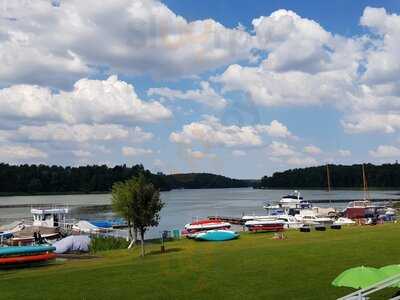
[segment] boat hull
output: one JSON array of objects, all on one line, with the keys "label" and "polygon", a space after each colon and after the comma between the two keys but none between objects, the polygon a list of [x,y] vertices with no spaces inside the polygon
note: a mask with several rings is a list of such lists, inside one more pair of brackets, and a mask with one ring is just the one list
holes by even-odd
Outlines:
[{"label": "boat hull", "polygon": [[0,265],[16,265],[33,263],[40,262],[45,262],[56,258],[56,254],[52,253],[41,253],[43,254],[27,255],[20,256],[4,257],[0,257]]},{"label": "boat hull", "polygon": [[200,233],[193,237],[197,240],[206,241],[225,241],[235,239],[240,235],[235,232],[226,230],[212,230],[204,233]]},{"label": "boat hull", "polygon": [[52,246],[45,245],[41,245],[39,246],[20,246],[4,247],[0,248],[0,258],[4,257],[13,256],[23,255],[34,254],[49,252],[52,252],[56,250],[56,248]]}]

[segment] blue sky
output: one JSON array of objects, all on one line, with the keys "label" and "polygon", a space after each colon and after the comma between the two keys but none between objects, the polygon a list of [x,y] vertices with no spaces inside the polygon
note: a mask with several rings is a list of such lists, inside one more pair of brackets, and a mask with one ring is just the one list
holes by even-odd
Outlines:
[{"label": "blue sky", "polygon": [[0,160],[9,163],[40,163],[65,165],[143,163],[146,168],[167,173],[186,172],[212,172],[239,178],[256,178],[281,170],[330,163],[393,162],[400,157],[400,88],[400,3],[396,1],[210,1],[150,0],[84,1],[59,1],[57,6],[50,1],[5,1],[0,9],[0,118]]}]

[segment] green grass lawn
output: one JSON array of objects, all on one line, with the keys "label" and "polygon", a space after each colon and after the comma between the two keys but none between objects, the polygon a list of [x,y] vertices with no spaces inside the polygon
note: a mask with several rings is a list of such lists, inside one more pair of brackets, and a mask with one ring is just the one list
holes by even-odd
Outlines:
[{"label": "green grass lawn", "polygon": [[[273,240],[271,234],[242,234],[238,240],[226,242],[197,242],[190,239],[166,243],[168,253],[158,254],[159,245],[151,245],[147,247],[148,254],[144,259],[138,256],[139,250],[118,250],[101,252],[99,259],[70,260],[63,263],[44,267],[6,271],[0,271],[0,299],[116,299],[216,299],[220,300],[241,299],[334,299],[349,293],[352,289],[331,287],[331,281],[344,270],[351,267],[363,265],[378,267],[400,263],[400,224],[390,224],[371,227],[352,227],[336,231],[302,233],[295,231],[287,232],[287,240]],[[388,289],[371,299],[386,299],[395,293],[397,289]]]}]

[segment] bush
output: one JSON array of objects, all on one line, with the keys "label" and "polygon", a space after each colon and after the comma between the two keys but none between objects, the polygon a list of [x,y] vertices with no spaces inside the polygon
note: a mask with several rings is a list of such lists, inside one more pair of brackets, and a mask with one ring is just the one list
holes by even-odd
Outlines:
[{"label": "bush", "polygon": [[97,236],[91,238],[90,251],[91,252],[93,253],[101,251],[111,250],[116,249],[125,249],[129,246],[129,242],[126,239],[118,237],[111,237]]}]

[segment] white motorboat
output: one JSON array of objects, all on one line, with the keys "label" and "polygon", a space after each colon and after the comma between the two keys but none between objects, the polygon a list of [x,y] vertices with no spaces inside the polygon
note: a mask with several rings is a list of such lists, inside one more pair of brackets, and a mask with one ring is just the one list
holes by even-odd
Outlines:
[{"label": "white motorboat", "polygon": [[283,209],[287,210],[288,209],[300,209],[311,208],[312,206],[309,202],[304,200],[299,191],[295,190],[294,193],[287,195],[283,196],[277,204],[267,204],[263,206],[265,210]]},{"label": "white motorboat", "polygon": [[10,244],[15,245],[26,244],[30,244],[38,240],[43,239],[57,239],[60,235],[60,229],[65,228],[66,224],[66,216],[69,212],[68,208],[57,208],[32,208],[31,213],[33,217],[33,223],[29,224],[23,222],[19,227],[20,230],[16,230],[10,240]]},{"label": "white motorboat", "polygon": [[271,219],[276,219],[276,215],[263,215],[265,216],[260,215],[256,216],[257,215],[244,215],[242,218],[243,221],[257,220],[262,219],[262,220]]},{"label": "white motorboat", "polygon": [[352,225],[356,223],[356,222],[348,218],[345,217],[341,217],[339,218],[335,221],[334,221],[333,225]]},{"label": "white motorboat", "polygon": [[284,227],[288,229],[297,229],[303,226],[303,223],[297,220],[294,216],[286,215],[281,215],[277,217],[279,218],[277,219],[284,221],[285,223]]},{"label": "white motorboat", "polygon": [[189,232],[203,231],[207,230],[218,229],[226,229],[231,227],[231,223],[215,220],[211,220],[205,219],[207,220],[201,220],[190,223],[185,225],[185,229]]},{"label": "white motorboat", "polygon": [[328,224],[332,224],[333,222],[334,221],[330,218],[326,217],[317,217],[313,215],[295,215],[296,220],[303,223],[305,225],[313,225]]},{"label": "white motorboat", "polygon": [[283,220],[278,219],[274,218],[276,219],[264,219],[252,220],[245,222],[245,226],[247,227],[256,226],[266,226],[281,225],[285,225],[285,221]]}]

